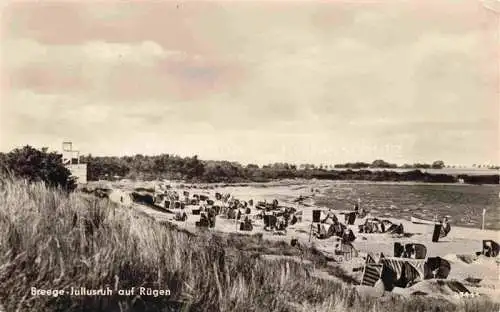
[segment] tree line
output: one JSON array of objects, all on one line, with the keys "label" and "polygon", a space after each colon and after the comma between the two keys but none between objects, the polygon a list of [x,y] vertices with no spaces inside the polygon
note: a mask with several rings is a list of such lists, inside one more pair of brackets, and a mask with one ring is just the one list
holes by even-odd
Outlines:
[{"label": "tree line", "polygon": [[445,163],[441,160],[437,160],[430,164],[423,163],[405,164],[401,166],[378,159],[371,163],[361,162],[355,162],[351,163],[339,164],[334,165],[335,168],[363,169],[372,168],[395,169],[395,168],[408,169],[441,169],[445,168]]},{"label": "tree line", "polygon": [[[182,157],[177,155],[165,154],[150,156],[138,154],[134,156],[110,157],[97,157],[90,155],[80,156],[80,163],[87,163],[87,177],[88,181],[105,180],[113,180],[125,178],[135,180],[154,180],[158,179],[181,180],[192,182],[264,182],[279,179],[291,179],[295,178],[312,179],[386,181],[407,181],[453,183],[461,179],[466,183],[499,184],[499,174],[476,176],[463,175],[455,176],[447,174],[432,174],[415,168],[425,168],[420,164],[416,164],[407,171],[399,172],[391,170],[398,167],[383,160],[376,160],[370,164],[360,162],[337,165],[333,169],[323,165],[303,164],[298,166],[294,164],[284,163],[275,163],[262,166],[255,164],[243,165],[237,162],[225,161],[200,160],[196,155],[191,157]],[[73,189],[75,184],[68,171],[62,164],[62,156],[54,152],[49,153],[46,149],[38,150],[29,146],[13,150],[6,154],[0,153],[0,167],[18,176],[37,181],[45,181],[52,185],[60,186],[67,189]],[[429,168],[443,168],[445,163],[441,161],[434,161]],[[368,170],[374,168],[380,170]]]}]

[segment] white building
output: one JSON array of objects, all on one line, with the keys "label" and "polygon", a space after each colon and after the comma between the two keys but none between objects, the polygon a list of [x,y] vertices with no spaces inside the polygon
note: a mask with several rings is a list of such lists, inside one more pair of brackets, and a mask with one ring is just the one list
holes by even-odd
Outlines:
[{"label": "white building", "polygon": [[63,156],[62,161],[66,168],[70,171],[72,176],[77,178],[77,184],[87,184],[87,164],[80,164],[80,156],[79,151],[73,150],[72,146],[72,142],[65,141],[62,145],[62,154]]}]

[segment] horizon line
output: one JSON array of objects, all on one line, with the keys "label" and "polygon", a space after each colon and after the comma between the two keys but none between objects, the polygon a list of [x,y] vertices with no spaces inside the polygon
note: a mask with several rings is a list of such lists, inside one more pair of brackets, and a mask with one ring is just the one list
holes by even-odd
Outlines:
[{"label": "horizon line", "polygon": [[[279,163],[299,166],[302,165],[314,165],[315,167],[324,166],[331,167],[336,165],[340,165],[362,163],[370,165],[377,160],[381,160],[391,165],[396,165],[398,168],[385,168],[388,169],[402,169],[401,167],[405,165],[416,165],[414,164],[431,165],[436,161],[443,161],[444,165],[443,169],[454,167],[459,168],[492,169],[490,167],[498,167],[500,164],[494,163],[478,163],[468,164],[448,163],[444,160],[440,159],[436,159],[431,161],[407,161],[402,163],[389,161],[382,158],[376,158],[372,160],[359,160],[343,161],[335,163],[333,162],[320,162],[298,161],[289,161],[283,160],[276,162],[266,162],[268,163],[223,159],[213,159],[201,157],[198,153],[190,155],[183,155],[179,153],[168,153],[168,152],[152,154],[140,154],[142,153],[114,155],[110,154],[94,154],[90,152],[83,153],[79,150],[72,150],[79,153],[80,158],[89,156],[96,157],[115,157],[119,158],[126,157],[134,157],[140,155],[146,157],[156,157],[166,155],[183,158],[197,157],[200,161],[204,161],[237,163],[241,165],[255,164],[261,167]],[[38,147],[30,144],[24,144],[7,151],[0,151],[0,153],[6,154],[17,148],[22,148],[26,146],[30,146],[39,150],[47,148],[49,152],[55,152],[62,155],[64,153],[62,149],[50,149],[50,147],[42,146]],[[72,142],[66,140],[63,142]]]}]

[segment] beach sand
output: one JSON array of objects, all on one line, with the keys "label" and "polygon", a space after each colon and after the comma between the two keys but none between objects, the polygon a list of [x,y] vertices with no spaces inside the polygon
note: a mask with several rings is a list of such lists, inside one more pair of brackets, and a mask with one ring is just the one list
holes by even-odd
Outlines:
[{"label": "beach sand", "polygon": [[[500,242],[500,231],[465,228],[453,226],[447,237],[441,239],[436,243],[431,242],[433,226],[429,225],[414,224],[407,220],[402,220],[395,217],[388,219],[394,223],[403,225],[406,233],[411,233],[412,237],[404,237],[388,234],[366,234],[358,233],[358,225],[364,223],[365,219],[357,219],[354,225],[349,226],[355,234],[356,238],[352,245],[359,251],[360,258],[338,264],[356,278],[360,278],[361,273],[352,273],[352,268],[363,264],[364,260],[360,257],[370,252],[377,254],[382,253],[387,256],[393,256],[393,246],[395,242],[408,243],[423,243],[427,248],[427,257],[434,257],[438,256],[447,259],[451,265],[451,271],[448,280],[457,280],[465,284],[470,291],[488,296],[500,302],[500,274],[498,258],[474,257],[475,252],[482,250],[482,239],[492,239]],[[236,198],[243,200],[253,199],[254,203],[266,200],[270,202],[274,199],[278,199],[280,205],[294,207],[303,211],[303,221],[287,228],[286,235],[276,235],[263,229],[263,221],[254,217],[260,210],[252,209],[251,217],[254,226],[252,232],[245,232],[239,231],[239,223],[221,217],[217,217],[215,228],[209,230],[227,233],[255,234],[260,232],[265,239],[290,242],[292,238],[297,239],[301,245],[309,246],[313,245],[327,255],[333,255],[337,241],[334,237],[322,240],[314,238],[310,239],[310,227],[312,219],[312,210],[326,208],[314,206],[314,198],[322,196],[323,191],[330,187],[328,183],[313,181],[306,184],[296,183],[283,183],[264,187],[260,184],[245,186],[232,186],[209,190],[189,190],[198,193],[208,193],[213,197],[216,191],[223,193],[229,193]],[[113,192],[110,197],[113,201],[120,202],[120,197],[124,198],[123,204],[129,206],[162,222],[168,221],[192,232],[196,232],[195,222],[199,220],[199,215],[192,215],[191,211],[195,206],[185,206],[188,217],[186,222],[175,221],[173,214],[132,203],[128,195],[130,188],[113,185]],[[396,289],[392,292],[404,294],[418,291],[436,296],[441,295],[448,299],[456,300],[457,296],[452,296],[442,287],[442,293],[435,290],[435,281],[426,281],[406,289]],[[298,205],[292,201],[302,195],[306,195],[315,194],[309,202],[310,207]],[[481,279],[479,283],[470,283],[465,280],[469,278]],[[341,221],[345,220],[340,214],[336,216]],[[316,191],[311,193],[311,187]]]}]

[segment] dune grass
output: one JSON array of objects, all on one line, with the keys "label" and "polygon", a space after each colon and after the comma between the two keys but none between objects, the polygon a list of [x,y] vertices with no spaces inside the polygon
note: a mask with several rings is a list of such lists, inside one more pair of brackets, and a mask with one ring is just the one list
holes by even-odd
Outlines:
[{"label": "dune grass", "polygon": [[[76,193],[68,195],[56,190],[48,189],[42,184],[32,184],[8,178],[0,178],[0,304],[8,311],[306,311],[498,311],[499,306],[484,300],[475,300],[456,305],[445,301],[432,300],[420,297],[405,298],[393,295],[377,299],[359,294],[354,287],[338,282],[316,278],[311,273],[311,267],[294,261],[267,261],[247,253],[253,248],[254,254],[269,251],[272,246],[259,247],[259,238],[207,235],[194,236],[165,226],[137,214],[132,210],[117,206],[107,200]],[[31,296],[30,287],[41,289],[68,289],[72,287],[126,289],[142,287],[170,290],[170,296],[81,296]],[[281,249],[277,244],[274,253]]]}]

